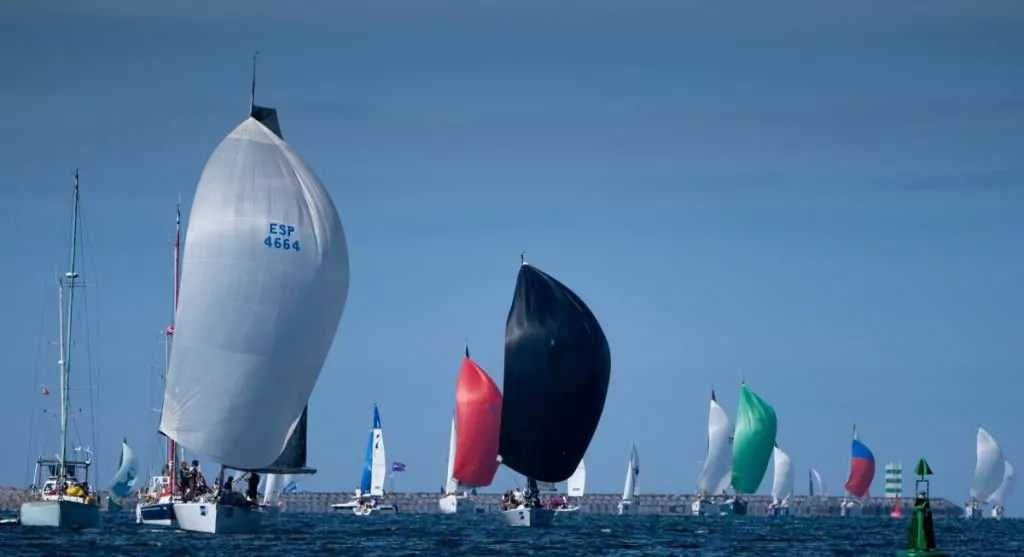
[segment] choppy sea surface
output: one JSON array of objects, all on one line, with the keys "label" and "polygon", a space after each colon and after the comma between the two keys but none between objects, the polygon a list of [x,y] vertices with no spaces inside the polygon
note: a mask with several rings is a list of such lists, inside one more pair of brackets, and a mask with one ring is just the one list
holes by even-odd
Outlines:
[{"label": "choppy sea surface", "polygon": [[[159,556],[207,555],[216,557],[285,555],[292,557],[311,555],[374,556],[518,556],[529,555],[578,556],[772,555],[787,556],[891,556],[906,544],[908,519],[868,518],[731,517],[560,515],[551,528],[511,528],[502,524],[497,514],[459,516],[426,514],[358,517],[348,513],[318,514],[281,514],[266,517],[262,534],[250,536],[216,536],[190,533],[135,524],[133,513],[104,513],[102,528],[76,532],[17,526],[0,526],[0,556],[90,555]],[[1024,520],[979,520],[937,519],[936,532],[939,548],[948,555],[972,556],[1024,555]]]}]

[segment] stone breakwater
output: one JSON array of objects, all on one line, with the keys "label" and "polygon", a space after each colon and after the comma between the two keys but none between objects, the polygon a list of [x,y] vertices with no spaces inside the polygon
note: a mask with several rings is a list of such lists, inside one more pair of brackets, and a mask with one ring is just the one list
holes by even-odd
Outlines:
[{"label": "stone breakwater", "polygon": [[[282,507],[283,512],[316,513],[332,512],[331,504],[352,500],[352,493],[329,493],[301,492],[284,495]],[[634,511],[643,514],[670,514],[689,515],[694,496],[689,495],[667,494],[653,494],[639,496],[639,505],[634,507]],[[798,496],[790,501],[791,513],[797,516],[840,516],[839,505],[841,498],[833,497],[829,498]],[[394,499],[401,512],[418,513],[438,513],[438,493],[396,493]],[[595,514],[615,514],[621,496],[617,494],[592,494],[583,498],[580,512]],[[0,488],[0,511],[17,511],[29,493],[25,489]],[[880,498],[871,498],[864,503],[862,515],[867,516],[888,516],[894,506],[891,500]],[[962,515],[962,507],[944,499],[934,499],[931,504],[936,517],[958,517]],[[499,512],[501,494],[480,494],[474,498],[478,506],[489,512]],[[756,496],[749,499],[748,515],[766,515],[770,497]],[[136,500],[128,497],[123,504],[125,511],[134,509]],[[904,498],[902,508],[904,515],[909,515],[912,501]]]}]

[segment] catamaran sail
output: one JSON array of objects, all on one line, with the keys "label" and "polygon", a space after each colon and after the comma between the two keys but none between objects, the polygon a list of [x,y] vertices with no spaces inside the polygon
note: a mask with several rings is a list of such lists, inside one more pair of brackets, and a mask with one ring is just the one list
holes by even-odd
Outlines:
[{"label": "catamaran sail", "polygon": [[523,261],[519,269],[513,301],[506,321],[504,383],[499,452],[505,465],[527,477],[528,488],[522,503],[516,503],[502,514],[506,523],[514,525],[538,525],[550,523],[554,515],[553,511],[540,508],[536,481],[561,482],[571,476],[584,456],[598,425],[604,407],[610,376],[610,353],[607,340],[596,318],[584,302],[564,284]]},{"label": "catamaran sail", "polygon": [[965,510],[967,518],[981,517],[981,505],[991,497],[999,488],[1002,483],[1005,472],[1005,459],[997,442],[984,428],[978,427],[976,446],[977,459],[970,494],[971,498]]},{"label": "catamaran sail", "polygon": [[725,411],[717,401],[714,390],[712,390],[711,395],[708,425],[708,441],[706,454],[697,483],[701,496],[711,495],[719,493],[718,487],[723,483],[723,479],[730,473],[732,454],[730,445],[733,433],[733,427]]},{"label": "catamaran sail", "polygon": [[494,381],[470,357],[467,345],[456,389],[456,407],[452,427],[449,458],[449,470],[445,496],[438,502],[443,513],[473,512],[475,507],[467,495],[457,495],[458,487],[471,488],[490,486],[499,466],[497,459],[498,454],[502,407],[502,395]]},{"label": "catamaran sail", "polygon": [[1012,465],[1008,459],[1005,463],[1005,470],[1003,479],[999,488],[988,498],[988,502],[993,504],[992,514],[993,518],[1003,518],[1004,512],[1005,504],[1012,494],[1015,486],[1015,473]]},{"label": "catamaran sail", "polygon": [[373,426],[368,437],[366,451],[359,488],[355,491],[355,496],[350,502],[333,504],[331,508],[346,510],[351,509],[353,513],[359,516],[369,516],[376,513],[393,514],[398,510],[396,505],[384,502],[389,496],[384,490],[384,483],[387,477],[386,453],[379,410],[375,403],[373,410]]},{"label": "catamaran sail", "polygon": [[117,502],[131,494],[136,482],[137,474],[137,460],[125,437],[122,443],[122,447],[118,466],[118,470],[114,477],[111,485],[109,489],[111,498]]},{"label": "catamaran sail", "polygon": [[773,450],[774,474],[771,494],[773,500],[769,507],[769,513],[775,515],[781,515],[788,514],[788,499],[793,494],[794,476],[794,472],[791,465],[790,457],[776,445]]},{"label": "catamaran sail", "polygon": [[[189,449],[236,470],[256,471],[270,468],[288,447],[290,438],[301,429],[303,414],[337,330],[347,297],[349,277],[348,254],[343,229],[332,200],[314,173],[291,147],[257,118],[250,116],[228,135],[209,158],[196,191],[189,220],[175,328],[175,343],[168,372],[160,431]],[[175,503],[175,514],[181,529],[210,532],[252,532],[258,528],[263,512],[224,503]],[[252,104],[250,115],[267,110]]]},{"label": "catamaran sail", "polygon": [[622,499],[618,506],[618,515],[629,514],[635,501],[639,494],[638,478],[640,471],[638,454],[635,443],[633,442],[627,468]]}]

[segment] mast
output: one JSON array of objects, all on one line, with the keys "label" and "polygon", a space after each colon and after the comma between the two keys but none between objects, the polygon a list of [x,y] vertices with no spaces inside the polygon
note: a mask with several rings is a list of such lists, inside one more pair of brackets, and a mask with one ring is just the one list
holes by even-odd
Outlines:
[{"label": "mast", "polygon": [[[69,381],[71,366],[71,339],[72,335],[74,290],[78,276],[75,269],[77,250],[77,231],[79,212],[79,176],[77,168],[74,175],[72,226],[69,269],[59,283],[59,298],[61,303],[60,322],[61,331],[60,368],[61,413],[60,418],[60,466],[58,480],[58,490],[62,497],[64,491],[63,487],[67,477],[66,465],[67,455],[67,422],[70,411],[69,392]],[[65,286],[68,290],[66,314],[67,318],[65,326],[63,304],[63,293]]]},{"label": "mast", "polygon": [[[165,378],[169,367],[170,344],[173,340],[175,317],[179,294],[180,270],[180,210],[181,204],[179,196],[176,212],[176,230],[173,251],[173,280],[172,284],[173,294],[173,301],[171,325],[166,330],[165,355]],[[176,444],[173,438],[168,437],[170,458],[169,481],[172,497],[175,489],[175,479],[177,472]]]}]

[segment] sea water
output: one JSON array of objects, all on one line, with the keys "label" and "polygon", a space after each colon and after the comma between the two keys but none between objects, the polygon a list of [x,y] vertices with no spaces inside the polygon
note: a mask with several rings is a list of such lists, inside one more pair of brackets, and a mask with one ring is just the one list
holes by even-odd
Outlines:
[{"label": "sea water", "polygon": [[[526,555],[579,556],[773,555],[784,556],[891,556],[907,542],[908,520],[887,518],[695,517],[677,515],[616,517],[607,515],[561,514],[551,528],[513,528],[503,525],[498,514],[469,515],[405,514],[386,516],[357,517],[346,511],[323,514],[285,513],[267,516],[261,534],[250,536],[213,536],[135,524],[132,512],[104,513],[102,528],[77,532],[17,526],[0,527],[0,555],[7,556],[76,555],[174,556],[193,555],[260,557],[278,555],[297,557],[308,555],[375,556],[497,556],[520,557]],[[1024,520],[980,520],[936,519],[938,547],[951,556],[1024,555]]]}]

